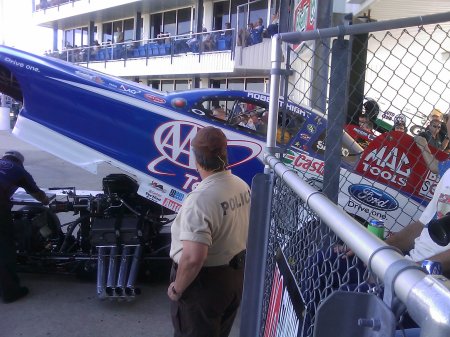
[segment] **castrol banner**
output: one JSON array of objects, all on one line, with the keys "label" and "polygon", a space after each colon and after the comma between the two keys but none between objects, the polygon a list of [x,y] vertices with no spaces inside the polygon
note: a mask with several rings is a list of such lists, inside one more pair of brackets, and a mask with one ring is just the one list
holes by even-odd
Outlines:
[{"label": "castrol banner", "polygon": [[[400,191],[420,198],[431,199],[439,179],[438,175],[430,172],[419,148],[412,137],[404,133],[397,131],[392,131],[383,134],[373,139],[365,149],[357,166],[356,171],[363,176],[387,185]],[[431,152],[440,161],[444,160],[448,158],[447,154],[434,148],[430,148]]]}]

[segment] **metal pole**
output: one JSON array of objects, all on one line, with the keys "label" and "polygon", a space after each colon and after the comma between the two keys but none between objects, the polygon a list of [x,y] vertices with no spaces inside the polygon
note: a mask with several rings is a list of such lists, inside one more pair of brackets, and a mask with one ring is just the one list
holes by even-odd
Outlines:
[{"label": "metal pole", "polygon": [[328,198],[337,204],[338,200],[341,159],[342,129],[343,131],[346,119],[345,113],[348,93],[347,84],[349,80],[349,62],[350,50],[349,41],[340,38],[333,41],[332,52],[332,58],[330,76],[330,85],[328,117],[325,145],[324,187],[323,192]]},{"label": "metal pole", "polygon": [[280,89],[281,66],[281,62],[282,50],[281,48],[282,44],[277,33],[272,39],[272,47],[271,58],[272,66],[271,70],[270,93],[269,111],[268,126],[266,142],[267,148],[269,152],[273,154],[276,150],[276,142],[277,126],[278,114]]},{"label": "metal pole", "polygon": [[252,236],[248,238],[247,246],[244,285],[241,314],[240,337],[259,336],[261,328],[263,313],[264,289],[264,284],[266,272],[266,264],[268,249],[270,221],[271,217],[271,206],[273,190],[273,177],[268,174],[258,174],[253,178],[252,185],[252,191],[249,232]]},{"label": "metal pole", "polygon": [[[315,41],[313,65],[313,71],[311,87],[311,107],[316,109],[322,112],[326,111],[328,70],[330,43],[329,39],[322,39]],[[317,7],[317,29],[327,28],[331,26],[331,19],[333,2],[328,0],[318,0]]]}]

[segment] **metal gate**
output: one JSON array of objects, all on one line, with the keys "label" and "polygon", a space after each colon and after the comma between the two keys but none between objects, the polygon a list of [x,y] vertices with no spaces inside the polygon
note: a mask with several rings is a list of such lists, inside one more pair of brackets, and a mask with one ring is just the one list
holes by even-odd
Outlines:
[{"label": "metal gate", "polygon": [[[272,68],[265,173],[255,177],[252,186],[252,205],[240,333],[242,337],[259,336],[391,336],[408,323],[403,320],[409,317],[422,328],[422,336],[450,336],[450,300],[449,281],[443,276],[426,275],[415,263],[404,258],[402,253],[368,232],[366,228],[368,221],[373,218],[385,221],[386,236],[418,218],[432,195],[439,178],[423,164],[412,137],[427,128],[429,114],[438,107],[444,112],[449,110],[450,44],[449,13],[430,16],[338,27],[299,33],[285,33],[275,36],[272,41]],[[307,132],[294,138],[290,132],[287,116],[278,116],[279,105],[297,102],[317,111],[316,124],[308,125]],[[403,121],[409,133],[391,130],[399,120]],[[360,133],[359,117],[365,117],[362,123],[371,130]],[[285,146],[277,142],[277,130],[287,140]],[[320,123],[327,124],[323,135],[316,134]],[[437,158],[444,158],[447,154],[437,151]]]}]

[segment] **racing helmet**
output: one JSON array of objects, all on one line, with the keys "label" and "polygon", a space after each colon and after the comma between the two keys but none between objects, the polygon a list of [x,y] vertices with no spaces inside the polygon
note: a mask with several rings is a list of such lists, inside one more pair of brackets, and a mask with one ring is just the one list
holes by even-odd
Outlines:
[{"label": "racing helmet", "polygon": [[14,150],[10,150],[5,152],[2,158],[10,158],[14,159],[22,164],[24,163],[24,156],[18,151]]}]

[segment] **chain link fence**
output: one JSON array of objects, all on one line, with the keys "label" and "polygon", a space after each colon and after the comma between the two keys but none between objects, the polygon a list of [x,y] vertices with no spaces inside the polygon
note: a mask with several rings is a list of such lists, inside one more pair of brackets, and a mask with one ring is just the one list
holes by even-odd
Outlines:
[{"label": "chain link fence", "polygon": [[[270,119],[267,141],[266,174],[254,180],[252,203],[251,234],[248,250],[241,336],[393,336],[395,330],[419,326],[437,336],[447,335],[450,324],[448,320],[441,325],[426,325],[436,307],[424,304],[427,298],[437,298],[446,309],[450,306],[450,296],[448,279],[427,276],[399,252],[373,236],[367,229],[370,220],[383,221],[385,228],[383,239],[419,218],[432,196],[439,179],[426,164],[414,139],[419,134],[428,138],[432,153],[440,160],[448,157],[448,136],[431,131],[434,123],[445,129],[445,114],[449,111],[450,39],[450,13],[441,15],[340,27],[301,33],[284,33],[273,39]],[[312,114],[306,114],[303,126],[295,135],[290,133],[288,117],[277,115],[279,97],[284,102],[293,101],[313,110]],[[417,298],[406,290],[416,289],[421,282],[444,284],[442,292],[423,290]],[[276,143],[277,125],[288,141],[285,146]],[[338,304],[346,303],[354,308],[353,313]],[[337,294],[344,294],[345,302],[339,302]],[[369,308],[377,308],[375,313],[368,313]],[[397,277],[401,274],[406,276],[400,282]]]}]

